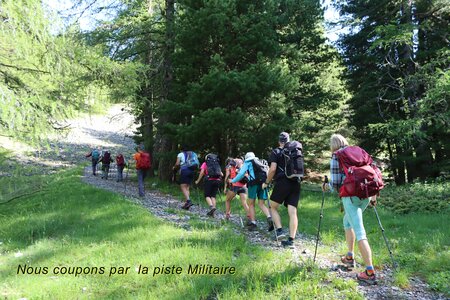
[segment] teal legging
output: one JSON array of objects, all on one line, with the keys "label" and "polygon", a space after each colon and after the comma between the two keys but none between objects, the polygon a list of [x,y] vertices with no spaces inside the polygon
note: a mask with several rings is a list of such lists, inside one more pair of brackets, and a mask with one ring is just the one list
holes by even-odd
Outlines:
[{"label": "teal legging", "polygon": [[366,233],[363,222],[363,218],[362,214],[367,207],[370,201],[368,198],[362,199],[354,196],[352,197],[342,197],[342,200],[344,208],[345,214],[343,219],[344,229],[348,230],[352,228],[354,231],[356,236],[356,240],[358,241],[366,239],[367,241]]}]

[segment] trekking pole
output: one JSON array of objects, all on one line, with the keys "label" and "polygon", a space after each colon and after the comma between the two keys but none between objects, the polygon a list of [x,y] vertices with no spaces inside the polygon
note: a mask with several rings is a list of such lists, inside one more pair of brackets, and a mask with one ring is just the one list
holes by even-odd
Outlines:
[{"label": "trekking pole", "polygon": [[322,201],[321,205],[320,216],[316,241],[314,256],[313,261],[315,263],[316,256],[317,252],[318,244],[320,236],[320,232],[321,224],[323,217],[323,210],[325,194],[324,189],[323,191],[325,184],[329,183],[328,182],[328,178],[329,177],[325,176],[324,182],[322,186],[323,187],[322,192]]},{"label": "trekking pole", "polygon": [[397,265],[393,257],[393,253],[392,252],[389,244],[384,231],[385,231],[382,225],[378,214],[377,211],[376,207],[373,204],[372,208],[373,206],[374,211],[380,227],[385,242],[390,255],[390,257],[392,261],[394,270],[396,270]]}]

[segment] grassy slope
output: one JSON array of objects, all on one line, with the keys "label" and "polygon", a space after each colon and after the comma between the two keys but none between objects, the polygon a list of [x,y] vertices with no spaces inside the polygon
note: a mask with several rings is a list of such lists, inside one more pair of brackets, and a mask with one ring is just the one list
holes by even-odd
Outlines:
[{"label": "grassy slope", "polygon": [[[1,205],[0,216],[0,292],[3,298],[10,299],[24,298],[79,299],[87,298],[174,299],[207,298],[213,296],[229,299],[271,299],[291,296],[301,298],[325,297],[360,298],[353,281],[347,282],[334,278],[326,271],[291,265],[288,251],[281,256],[249,244],[243,237],[234,233],[229,226],[215,227],[193,219],[191,231],[179,228],[157,219],[139,206],[127,201],[123,197],[96,189],[80,182],[79,170],[56,175],[44,192]],[[137,274],[135,268],[141,264],[149,267],[162,266],[181,266],[186,270],[188,264],[198,264],[236,266],[236,274],[223,276],[181,274],[156,276]],[[54,266],[105,267],[105,275],[51,275]],[[18,264],[34,267],[49,267],[49,275],[17,275]],[[131,267],[127,275],[109,275],[110,266]]]}]

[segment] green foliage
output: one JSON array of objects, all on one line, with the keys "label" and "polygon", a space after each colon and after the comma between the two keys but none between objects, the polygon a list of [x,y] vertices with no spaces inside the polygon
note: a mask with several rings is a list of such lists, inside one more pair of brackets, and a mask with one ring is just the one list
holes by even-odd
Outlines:
[{"label": "green foliage", "polygon": [[446,74],[449,65],[447,40],[450,15],[447,8],[443,8],[442,0],[426,1],[385,1],[381,2],[354,0],[337,4],[342,16],[349,28],[349,32],[341,36],[339,43],[342,48],[348,70],[349,87],[353,94],[350,104],[352,110],[351,123],[355,128],[355,136],[368,151],[390,159],[392,174],[397,184],[410,183],[419,178],[423,181],[430,177],[434,178],[447,173],[449,169],[449,135],[448,90],[449,78]]},{"label": "green foliage", "polygon": [[0,39],[2,43],[0,50],[0,131],[4,134],[13,135],[17,138],[39,141],[40,136],[46,134],[51,130],[64,128],[64,121],[79,112],[85,112],[109,99],[109,94],[113,91],[121,91],[112,101],[119,100],[124,101],[135,89],[136,67],[129,64],[121,64],[113,63],[106,57],[102,56],[99,48],[87,47],[74,30],[56,35],[52,33],[51,21],[58,22],[48,18],[42,7],[41,1],[12,1],[8,0],[2,2],[0,30]]},{"label": "green foliage", "polygon": [[418,182],[402,186],[388,186],[381,192],[380,205],[399,214],[405,214],[414,212],[433,213],[450,213],[450,183],[447,181],[440,182],[422,183]]},{"label": "green foliage", "polygon": [[444,292],[447,296],[450,295],[450,283],[449,285],[450,279],[450,271],[441,271],[431,274],[428,279],[431,289],[432,289],[436,291],[440,291]]}]

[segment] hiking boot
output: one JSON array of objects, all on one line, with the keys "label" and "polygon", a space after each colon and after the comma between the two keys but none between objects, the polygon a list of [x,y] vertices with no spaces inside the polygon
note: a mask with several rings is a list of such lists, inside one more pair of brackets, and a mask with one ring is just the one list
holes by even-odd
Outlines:
[{"label": "hiking boot", "polygon": [[294,240],[288,239],[289,240],[285,240],[281,241],[281,245],[284,247],[293,249],[294,247]]},{"label": "hiking boot", "polygon": [[370,275],[367,273],[367,269],[366,271],[360,273],[356,275],[356,276],[358,280],[364,282],[368,284],[373,285],[377,284],[376,277],[375,273],[374,273]]},{"label": "hiking boot", "polygon": [[207,213],[207,216],[214,217],[214,213],[216,210],[216,208],[212,207],[214,208],[210,208],[212,209]]},{"label": "hiking boot", "polygon": [[183,204],[182,209],[189,210],[189,208],[194,204],[190,201],[186,201],[184,205]]},{"label": "hiking boot", "polygon": [[271,217],[269,217],[267,218],[268,226],[268,232],[270,232],[274,230],[274,224]]},{"label": "hiking boot", "polygon": [[286,237],[286,235],[282,228],[278,228],[280,229],[276,229],[276,238],[278,239]]},{"label": "hiking boot", "polygon": [[251,224],[253,224],[249,216],[247,216],[247,221],[246,226],[251,226]]},{"label": "hiking boot", "polygon": [[228,221],[230,220],[231,216],[231,214],[230,213],[226,213],[225,219]]},{"label": "hiking boot", "polygon": [[353,258],[349,259],[346,255],[341,257],[341,261],[347,269],[351,270],[356,267],[355,259]]},{"label": "hiking boot", "polygon": [[255,223],[251,223],[248,227],[249,232],[250,231],[254,231],[257,230],[257,225]]}]

